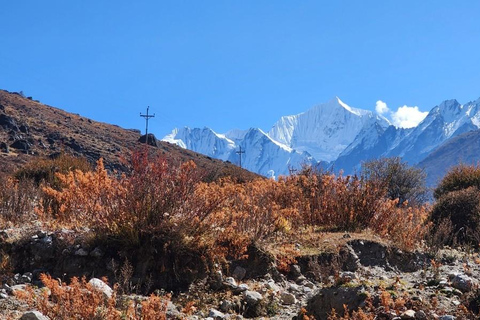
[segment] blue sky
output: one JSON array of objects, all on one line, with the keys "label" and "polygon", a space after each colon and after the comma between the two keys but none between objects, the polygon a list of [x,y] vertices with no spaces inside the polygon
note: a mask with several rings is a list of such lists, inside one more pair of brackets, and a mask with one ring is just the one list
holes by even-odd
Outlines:
[{"label": "blue sky", "polygon": [[258,127],[267,131],[280,116],[298,113],[337,96],[352,107],[385,110],[383,103],[390,109],[385,115],[395,115],[400,106],[418,107],[418,112],[426,112],[445,99],[456,98],[461,104],[480,97],[480,1],[355,1],[232,1],[224,0],[180,1],[50,1],[27,0],[23,1],[3,1],[0,13],[0,89],[20,91],[43,102],[96,120],[144,130],[144,120],[138,116],[148,106],[157,115],[149,124],[150,131],[161,137],[177,126],[203,127],[208,126],[221,133],[234,128]]}]

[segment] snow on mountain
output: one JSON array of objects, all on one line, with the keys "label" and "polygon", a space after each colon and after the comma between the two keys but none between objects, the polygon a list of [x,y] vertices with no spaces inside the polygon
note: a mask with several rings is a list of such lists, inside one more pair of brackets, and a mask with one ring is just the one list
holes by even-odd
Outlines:
[{"label": "snow on mountain", "polygon": [[282,117],[272,128],[268,133],[269,137],[294,149],[301,152],[305,151],[311,154],[317,160],[331,161],[336,159],[345,148],[352,143],[359,133],[364,129],[370,127],[375,123],[378,123],[380,127],[385,128],[389,125],[388,120],[370,111],[352,108],[345,104],[337,97],[328,102],[314,107],[307,111],[296,115]]},{"label": "snow on mountain", "polygon": [[[344,168],[348,172],[358,167],[359,163],[366,160],[381,157],[401,156],[403,160],[408,162],[413,165],[418,163],[424,159],[432,152],[446,141],[461,134],[480,128],[480,99],[475,101],[462,105],[455,100],[447,100],[432,109],[424,120],[416,127],[408,129],[396,128],[392,126],[382,133],[374,130],[367,130],[366,134],[357,136],[354,142],[344,150],[335,162],[334,168]],[[368,144],[364,135],[375,135]]]},{"label": "snow on mountain", "polygon": [[479,105],[471,102],[464,105],[455,100],[446,100],[431,110],[425,119],[404,138],[399,145],[391,149],[386,155],[389,156],[399,156],[410,163],[414,164],[419,162],[442,143],[451,138],[466,132],[478,129],[479,125],[474,123],[479,116]]},{"label": "snow on mountain", "polygon": [[419,163],[448,140],[460,135],[480,128],[480,99],[462,105],[455,100],[447,100],[432,109],[421,123],[416,127],[407,129],[399,128],[389,124],[388,120],[370,111],[353,108],[345,104],[337,97],[328,102],[314,107],[303,113],[281,117],[267,134],[259,129],[240,130],[236,129],[221,135],[208,128],[198,129],[183,128],[174,130],[162,140],[164,140],[209,156],[239,164],[239,156],[237,152],[240,146],[245,152],[242,156],[242,167],[266,176],[289,174],[289,168],[299,168],[303,164],[330,161],[334,170],[344,170],[347,174],[359,169],[362,161],[383,157],[399,156],[412,165]]},{"label": "snow on mountain", "polygon": [[224,134],[219,134],[208,128],[201,129],[184,127],[180,129],[175,129],[161,140],[172,143],[184,148],[223,160],[227,160],[238,165],[240,164],[240,156],[237,152],[240,146],[244,152],[242,155],[242,167],[254,172],[267,176],[272,176],[285,175],[289,174],[289,168],[299,169],[304,164],[315,162],[309,154],[305,153],[300,153],[280,143],[273,140],[269,137],[260,129],[238,130],[232,130]]},{"label": "snow on mountain", "polygon": [[[245,152],[242,156],[242,167],[266,176],[271,176],[272,170],[276,176],[289,174],[289,168],[300,168],[302,164],[313,163],[312,157],[306,153],[300,153],[280,143],[273,140],[265,133],[261,130],[252,128],[245,134],[243,141],[237,146],[242,148]],[[240,155],[233,151],[228,160],[233,163],[239,164]]]},{"label": "snow on mountain", "polygon": [[211,129],[206,127],[202,129],[198,128],[192,128],[185,127],[178,129],[174,129],[169,135],[165,136],[162,140],[199,153],[215,158],[223,160],[227,160],[231,152],[235,150],[235,143],[223,135],[218,134]]}]

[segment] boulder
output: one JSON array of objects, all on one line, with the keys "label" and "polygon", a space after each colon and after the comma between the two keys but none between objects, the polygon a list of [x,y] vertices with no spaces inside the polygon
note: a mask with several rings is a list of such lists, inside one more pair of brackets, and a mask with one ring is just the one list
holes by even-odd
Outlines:
[{"label": "boulder", "polygon": [[17,150],[27,151],[31,149],[31,145],[27,140],[23,139],[20,139],[15,141],[9,146],[12,148],[19,149]]},{"label": "boulder", "polygon": [[44,315],[38,311],[28,311],[21,316],[20,320],[49,320],[50,318]]},{"label": "boulder", "polygon": [[105,297],[109,299],[112,297],[113,293],[113,289],[100,279],[96,278],[92,278],[88,283],[93,288],[103,293]]},{"label": "boulder", "polygon": [[326,319],[333,309],[342,316],[344,315],[344,310],[343,305],[347,305],[350,311],[357,309],[364,304],[368,294],[364,293],[364,290],[362,286],[356,287],[333,287],[323,288],[314,296],[308,301],[306,308],[309,314],[313,315],[317,319]]}]

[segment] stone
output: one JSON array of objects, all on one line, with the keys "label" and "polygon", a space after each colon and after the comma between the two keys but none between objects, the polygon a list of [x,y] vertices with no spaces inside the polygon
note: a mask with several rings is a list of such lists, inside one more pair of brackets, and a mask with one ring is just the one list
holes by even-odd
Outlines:
[{"label": "stone", "polygon": [[282,292],[280,297],[282,304],[287,305],[291,305],[296,303],[297,301],[295,295],[291,294],[293,293],[286,292]]},{"label": "stone", "polygon": [[19,149],[17,150],[27,151],[31,149],[31,144],[27,141],[23,139],[20,139],[15,141],[9,146],[12,148]]},{"label": "stone", "polygon": [[357,275],[353,272],[349,271],[344,271],[346,272],[341,272],[339,276],[342,283],[347,283],[355,279],[357,279]]},{"label": "stone", "polygon": [[231,301],[227,300],[223,300],[221,304],[220,305],[220,309],[222,312],[226,312],[226,313],[230,312],[234,309],[235,305]]},{"label": "stone", "polygon": [[74,254],[77,256],[88,256],[89,254],[85,249],[81,248],[77,249],[79,250],[76,250]]},{"label": "stone", "polygon": [[298,265],[295,264],[290,267],[290,273],[294,279],[296,279],[301,276],[302,276],[301,269],[299,265]]},{"label": "stone", "polygon": [[109,299],[112,297],[113,293],[113,289],[100,279],[96,278],[92,278],[88,283],[89,284],[95,289],[103,293],[105,297]]},{"label": "stone", "polygon": [[20,320],[49,320],[50,318],[44,315],[38,311],[28,311],[21,316]]},{"label": "stone", "polygon": [[238,286],[236,280],[232,277],[227,277],[224,282],[229,286],[237,287]]},{"label": "stone", "polygon": [[223,319],[225,318],[225,314],[213,308],[209,310],[208,318],[209,317],[210,317],[214,319]]},{"label": "stone", "polygon": [[439,320],[455,320],[456,318],[455,316],[451,315],[441,315],[443,316],[439,316],[438,319]]},{"label": "stone", "polygon": [[410,309],[405,311],[400,315],[400,318],[403,320],[415,319],[415,311]]},{"label": "stone", "polygon": [[473,284],[472,279],[468,276],[464,274],[457,274],[452,278],[451,283],[452,287],[462,291],[463,292],[467,292],[472,290]]},{"label": "stone", "polygon": [[97,258],[100,258],[104,256],[104,252],[98,247],[95,248],[95,249],[90,252],[90,256]]},{"label": "stone", "polygon": [[239,281],[245,278],[246,274],[246,269],[242,267],[238,266],[236,266],[233,272],[232,276],[238,281]]},{"label": "stone", "polygon": [[368,295],[364,293],[364,289],[362,285],[357,287],[331,287],[321,288],[308,302],[306,308],[307,312],[312,315],[316,319],[327,319],[328,315],[332,309],[336,309],[337,314],[344,316],[344,305],[347,305],[349,311],[354,310],[365,304],[365,301]]},{"label": "stone", "polygon": [[21,278],[22,282],[25,283],[31,283],[32,279],[32,273],[28,272],[24,274],[23,274]]},{"label": "stone", "polygon": [[243,295],[247,304],[254,305],[259,303],[263,298],[263,296],[259,293],[255,291],[252,291],[248,290],[244,292]]},{"label": "stone", "polygon": [[422,320],[427,319],[427,315],[423,310],[419,310],[415,312],[415,319],[420,320]]},{"label": "stone", "polygon": [[280,287],[274,282],[276,281],[270,280],[265,284],[265,286],[266,288],[275,292],[276,292],[280,291]]},{"label": "stone", "polygon": [[232,290],[233,293],[236,294],[240,294],[240,293],[248,291],[249,288],[247,284],[240,284],[240,285],[233,289]]},{"label": "stone", "polygon": [[254,317],[252,318],[258,317],[265,313],[265,311],[260,302],[263,300],[263,296],[259,293],[255,291],[252,291],[248,290],[244,292],[243,291],[243,295],[246,309],[244,316],[249,317]]},{"label": "stone", "polygon": [[40,230],[35,234],[37,235],[39,239],[43,238],[47,236],[47,232],[42,230]]}]

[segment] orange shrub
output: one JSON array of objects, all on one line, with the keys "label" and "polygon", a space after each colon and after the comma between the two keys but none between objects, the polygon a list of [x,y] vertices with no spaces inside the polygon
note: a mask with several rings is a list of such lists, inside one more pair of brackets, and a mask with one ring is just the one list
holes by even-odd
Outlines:
[{"label": "orange shrub", "polygon": [[117,296],[115,290],[109,299],[100,291],[88,283],[84,277],[80,279],[74,277],[69,284],[61,284],[56,280],[51,278],[49,275],[41,274],[40,278],[45,287],[40,294],[36,294],[34,290],[28,286],[26,291],[17,291],[17,297],[25,301],[31,306],[36,308],[43,314],[53,320],[58,319],[94,319],[117,320],[125,319],[136,320],[143,320],[166,319],[166,310],[169,297],[163,298],[153,295],[141,302],[141,308],[137,308],[137,301],[128,300],[125,307],[117,306]]}]

